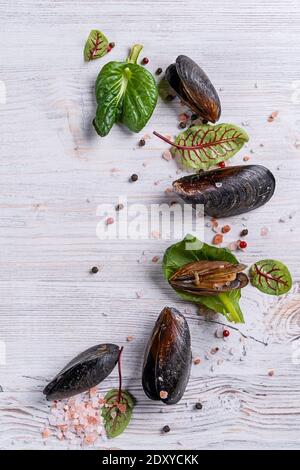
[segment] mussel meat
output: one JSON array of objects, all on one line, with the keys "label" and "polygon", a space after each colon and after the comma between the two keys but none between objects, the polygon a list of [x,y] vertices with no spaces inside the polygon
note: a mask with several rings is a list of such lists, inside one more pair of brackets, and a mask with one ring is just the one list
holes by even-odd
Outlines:
[{"label": "mussel meat", "polygon": [[160,400],[168,405],[177,403],[183,396],[189,378],[191,363],[191,344],[189,328],[186,319],[179,311],[174,308],[165,307],[158,318],[146,349],[143,368],[142,382],[144,391],[149,398],[153,400]]},{"label": "mussel meat", "polygon": [[88,349],[77,356],[62,369],[59,373],[45,388],[43,392],[46,396],[47,400],[58,400],[70,397],[83,392],[95,386],[106,378],[112,371],[118,361],[120,348],[114,344],[100,344]]},{"label": "mussel meat", "polygon": [[221,110],[221,106],[219,97],[214,87],[205,72],[191,59],[183,54],[177,57],[175,64],[171,64],[166,70],[165,77],[169,84],[172,88],[185,104],[191,108],[193,112],[203,119],[214,123],[220,118]]},{"label": "mussel meat", "polygon": [[259,165],[246,165],[244,166],[235,166],[222,169],[217,169],[186,176],[173,182],[173,189],[184,201],[193,205],[199,204],[203,204],[205,213],[213,217],[224,217],[233,216],[253,210],[263,205],[271,199],[275,189],[275,179],[272,173],[266,167]]},{"label": "mussel meat", "polygon": [[205,296],[218,295],[223,292],[227,292],[245,287],[249,281],[247,275],[242,272],[247,266],[239,263],[235,264],[224,261],[214,261],[202,260],[186,264],[179,269],[170,277],[169,282],[174,289],[178,289],[184,292],[199,296]]}]

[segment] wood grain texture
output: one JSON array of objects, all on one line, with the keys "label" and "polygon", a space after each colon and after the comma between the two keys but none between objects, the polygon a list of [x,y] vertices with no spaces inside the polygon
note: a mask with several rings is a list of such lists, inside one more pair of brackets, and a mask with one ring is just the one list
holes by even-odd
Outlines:
[{"label": "wood grain texture", "polygon": [[[1,26],[0,39],[0,79],[5,85],[7,94],[6,105],[0,99],[0,160],[1,164],[0,219],[0,339],[6,347],[6,363],[0,366],[0,448],[64,448],[68,445],[51,439],[44,443],[40,435],[49,410],[41,392],[46,382],[74,355],[93,344],[110,341],[124,345],[124,382],[139,401],[128,431],[112,443],[113,447],[128,448],[208,449],[233,448],[300,448],[300,371],[300,297],[298,286],[300,279],[299,195],[300,185],[300,109],[293,88],[299,79],[300,59],[300,6],[298,1],[245,0],[205,1],[171,1],[167,0],[135,1],[79,0],[13,1],[3,0],[0,4]],[[100,139],[90,127],[95,109],[93,87],[98,71],[106,61],[125,59],[129,47],[136,42],[144,43],[144,54],[150,58],[149,70],[167,66],[180,52],[189,55],[202,65],[219,91],[222,104],[222,121],[243,124],[250,136],[249,144],[231,161],[241,163],[244,155],[249,155],[252,163],[264,164],[274,172],[277,182],[276,192],[269,204],[249,215],[229,219],[233,229],[227,237],[228,242],[235,239],[245,223],[249,230],[249,247],[239,258],[248,265],[260,258],[278,258],[289,265],[295,282],[293,291],[282,298],[273,298],[247,287],[242,302],[246,323],[226,341],[214,338],[217,325],[197,317],[195,308],[179,300],[162,279],[161,266],[150,261],[155,254],[161,257],[169,243],[165,241],[100,241],[96,235],[98,205],[103,202],[117,203],[119,195],[127,195],[130,201],[159,202],[171,199],[164,191],[177,176],[175,163],[163,160],[160,155],[167,147],[153,137],[142,150],[136,143],[142,135],[155,129],[162,133],[176,134],[176,117],[182,109],[178,101],[167,104],[160,101],[151,121],[141,135],[132,135],[116,125],[106,139]],[[182,402],[175,407],[164,407],[148,400],[141,389],[141,357],[156,317],[165,305],[172,305],[185,312],[192,332],[193,354],[202,358],[201,365],[192,367],[191,379]],[[108,57],[86,64],[82,56],[85,39],[92,28],[100,28],[117,45]],[[105,391],[115,384],[115,372],[103,385]],[[92,277],[89,272],[92,265],[99,265],[102,272]],[[139,182],[130,185],[128,178],[134,172],[139,174]],[[280,116],[269,124],[267,117],[277,109]],[[205,405],[200,413],[193,408],[198,399]],[[170,424],[171,432],[162,436],[161,427]],[[259,232],[265,225],[270,233],[264,238]],[[212,232],[206,228],[205,241],[211,242]],[[209,352],[216,345],[221,349],[215,356]],[[128,335],[136,337],[132,343],[125,343]]]}]

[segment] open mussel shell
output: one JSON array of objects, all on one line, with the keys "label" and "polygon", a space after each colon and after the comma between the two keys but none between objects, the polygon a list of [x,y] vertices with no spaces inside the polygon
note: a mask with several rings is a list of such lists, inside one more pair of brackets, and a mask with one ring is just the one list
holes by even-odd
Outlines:
[{"label": "open mussel shell", "polygon": [[200,260],[202,261],[193,262],[185,265],[179,269],[170,277],[169,282],[173,288],[188,293],[199,296],[204,296],[219,295],[220,293],[233,291],[245,287],[249,281],[247,275],[241,272],[248,266],[236,262],[236,264],[224,261],[216,261]]},{"label": "open mussel shell", "polygon": [[216,218],[232,216],[248,212],[257,208],[269,201],[273,194],[275,189],[275,179],[272,173],[266,167],[259,165],[247,165],[243,166],[236,166],[213,170],[193,175],[186,176],[173,182],[173,189],[184,201],[193,205],[200,204],[204,204],[204,211],[206,214]]},{"label": "open mussel shell", "polygon": [[47,400],[58,400],[71,397],[72,396],[86,391],[95,386],[105,379],[112,371],[118,361],[119,353],[119,347],[114,344],[101,344],[90,348],[77,356],[62,369],[59,373],[45,388],[43,392],[46,396]]},{"label": "open mussel shell", "polygon": [[191,108],[193,112],[203,119],[214,123],[219,119],[221,112],[221,106],[219,97],[214,87],[205,72],[191,59],[183,54],[177,57],[175,64],[171,64],[166,70],[165,77],[173,89],[185,104]]},{"label": "open mussel shell", "polygon": [[149,398],[153,400],[160,400],[166,404],[175,404],[182,398],[189,378],[191,363],[191,342],[189,328],[184,316],[174,308],[165,307],[158,318],[146,349],[143,368],[142,382],[144,391]]}]

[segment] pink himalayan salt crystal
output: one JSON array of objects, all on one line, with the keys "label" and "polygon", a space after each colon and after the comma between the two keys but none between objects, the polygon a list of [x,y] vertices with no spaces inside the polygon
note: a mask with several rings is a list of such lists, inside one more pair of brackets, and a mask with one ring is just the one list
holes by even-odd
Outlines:
[{"label": "pink himalayan salt crystal", "polygon": [[45,428],[42,432],[42,438],[44,439],[48,439],[50,437],[51,433],[51,431],[47,428]]},{"label": "pink himalayan salt crystal", "polygon": [[161,399],[166,399],[168,396],[168,392],[166,391],[162,391],[164,390],[160,391],[160,395],[159,393]]},{"label": "pink himalayan salt crystal", "polygon": [[128,342],[132,342],[134,340],[134,336],[127,336],[126,341]]},{"label": "pink himalayan salt crystal", "polygon": [[171,187],[169,187],[165,189],[165,193],[168,194],[173,192],[173,188]]},{"label": "pink himalayan salt crystal", "polygon": [[160,238],[160,233],[157,231],[152,231],[151,234],[151,238],[158,239]]},{"label": "pink himalayan salt crystal", "polygon": [[179,113],[178,120],[180,122],[187,122],[189,118],[189,116],[185,113],[181,113],[180,115]]},{"label": "pink himalayan salt crystal", "polygon": [[243,162],[244,161],[246,162],[250,160],[250,156],[244,156],[243,158]]},{"label": "pink himalayan salt crystal", "polygon": [[238,247],[238,242],[232,242],[228,244],[227,247],[228,248],[232,251],[237,251]]},{"label": "pink himalayan salt crystal", "polygon": [[172,155],[170,151],[171,150],[165,150],[162,155],[162,158],[167,161],[171,161],[172,159]]},{"label": "pink himalayan salt crystal", "polygon": [[260,232],[261,236],[267,236],[269,232],[269,228],[267,227],[262,227]]},{"label": "pink himalayan salt crystal", "polygon": [[94,433],[90,434],[88,434],[85,438],[84,440],[86,444],[92,444],[96,441],[97,437],[98,436]]},{"label": "pink himalayan salt crystal", "polygon": [[151,135],[147,133],[145,134],[144,134],[142,138],[145,140],[147,140],[151,139]]},{"label": "pink himalayan salt crystal", "polygon": [[279,113],[278,111],[275,111],[271,113],[267,120],[269,121],[267,122],[272,122],[277,118]]},{"label": "pink himalayan salt crystal", "polygon": [[153,256],[152,261],[153,263],[157,263],[159,260],[160,259],[159,256]]},{"label": "pink himalayan salt crystal", "polygon": [[51,430],[46,427],[42,432],[42,438],[48,437],[49,432],[53,431],[53,436],[60,440],[64,440],[75,443],[92,445],[97,441],[100,435],[102,440],[106,437],[101,413],[101,409],[104,405],[104,398],[97,389],[96,386],[88,392],[66,400],[55,402],[51,405],[50,412],[48,420]]},{"label": "pink himalayan salt crystal", "polygon": [[112,217],[108,217],[106,220],[106,225],[110,225],[114,223],[114,218]]}]

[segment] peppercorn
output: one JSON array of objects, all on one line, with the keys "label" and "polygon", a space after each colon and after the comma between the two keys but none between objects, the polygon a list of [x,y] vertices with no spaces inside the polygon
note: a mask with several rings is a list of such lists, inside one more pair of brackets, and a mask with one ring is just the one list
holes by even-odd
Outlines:
[{"label": "peppercorn", "polygon": [[99,269],[97,266],[94,266],[93,268],[92,266],[91,273],[95,274],[98,273]]},{"label": "peppercorn", "polygon": [[160,75],[162,72],[163,71],[161,67],[159,67],[156,71],[156,75]]},{"label": "peppercorn", "polygon": [[245,241],[240,241],[239,244],[240,249],[245,249],[247,246],[247,242]]},{"label": "peppercorn", "polygon": [[173,101],[174,100],[176,96],[171,94],[169,94],[166,96],[166,100],[169,101]]},{"label": "peppercorn", "polygon": [[197,402],[195,406],[195,407],[197,410],[201,410],[203,407],[203,405],[199,402]]},{"label": "peppercorn", "polygon": [[170,432],[170,427],[167,425],[165,425],[162,430],[163,430],[164,433],[166,433]]},{"label": "peppercorn", "polygon": [[202,122],[204,124],[208,124],[208,120],[204,120],[204,118]]},{"label": "peppercorn", "polygon": [[149,58],[148,57],[144,57],[142,60],[142,64],[146,65],[147,64],[149,63]]},{"label": "peppercorn", "polygon": [[243,229],[240,234],[240,236],[242,236],[243,237],[248,235],[248,229]]},{"label": "peppercorn", "polygon": [[115,209],[117,211],[119,211],[123,209],[124,207],[124,205],[122,204],[118,204]]},{"label": "peppercorn", "polygon": [[196,114],[192,114],[191,117],[191,121],[197,120],[198,119],[198,115]]},{"label": "peppercorn", "polygon": [[225,168],[225,162],[223,161],[221,162],[217,165],[221,168]]},{"label": "peppercorn", "polygon": [[115,46],[115,42],[110,42],[109,45],[110,48],[114,48]]},{"label": "peppercorn", "polygon": [[224,329],[223,333],[223,337],[228,337],[230,334],[229,330],[225,329]]},{"label": "peppercorn", "polygon": [[144,138],[142,138],[141,140],[140,138],[139,145],[140,147],[145,146],[146,142]]},{"label": "peppercorn", "polygon": [[130,178],[131,181],[134,182],[138,180],[138,175],[136,174],[132,174]]},{"label": "peppercorn", "polygon": [[187,125],[185,121],[181,121],[179,124],[179,128],[183,129],[186,128]]}]

